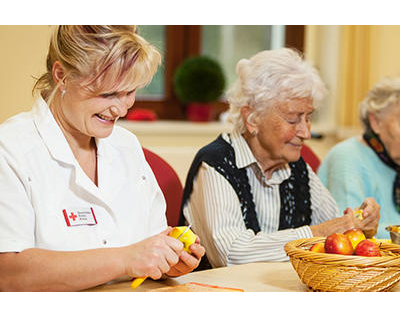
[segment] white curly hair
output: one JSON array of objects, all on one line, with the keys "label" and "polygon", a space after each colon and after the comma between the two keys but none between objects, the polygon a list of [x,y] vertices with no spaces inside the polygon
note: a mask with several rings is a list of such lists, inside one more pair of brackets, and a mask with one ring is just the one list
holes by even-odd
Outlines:
[{"label": "white curly hair", "polygon": [[369,122],[368,113],[376,113],[378,117],[385,113],[385,109],[393,105],[400,105],[400,77],[395,77],[391,78],[387,77],[380,81],[369,91],[364,99],[359,106],[359,114],[361,122],[365,130],[369,126]]},{"label": "white curly hair", "polygon": [[229,115],[229,121],[233,123],[235,129],[242,133],[246,130],[240,111],[242,106],[249,105],[254,111],[248,116],[248,121],[253,121],[259,117],[269,106],[287,100],[298,98],[310,98],[313,102],[322,99],[326,93],[326,89],[316,69],[308,62],[303,60],[301,55],[296,50],[286,48],[262,51],[253,56],[249,59],[242,59],[237,63],[236,70],[238,78],[226,95],[230,106]]}]

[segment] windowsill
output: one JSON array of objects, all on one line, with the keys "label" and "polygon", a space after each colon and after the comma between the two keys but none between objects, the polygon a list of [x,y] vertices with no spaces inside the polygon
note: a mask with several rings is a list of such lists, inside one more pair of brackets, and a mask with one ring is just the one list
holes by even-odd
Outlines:
[{"label": "windowsill", "polygon": [[202,135],[206,136],[211,135],[217,135],[223,132],[229,132],[232,128],[232,124],[213,121],[214,122],[199,122],[177,121],[168,120],[150,121],[137,121],[119,120],[116,124],[129,130],[138,136],[143,135],[155,135],[162,134],[163,136],[172,135],[189,136]]}]

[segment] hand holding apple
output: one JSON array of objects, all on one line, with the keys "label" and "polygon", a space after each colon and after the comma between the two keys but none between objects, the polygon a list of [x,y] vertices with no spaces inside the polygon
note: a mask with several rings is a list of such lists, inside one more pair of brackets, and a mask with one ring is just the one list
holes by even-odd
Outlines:
[{"label": "hand holding apple", "polygon": [[[376,234],[379,222],[380,216],[380,207],[378,203],[372,198],[366,198],[362,204],[360,208],[362,211],[361,216],[364,218],[361,220],[355,218],[354,225],[354,227],[362,230],[367,238],[370,238]],[[355,210],[358,212],[360,210]]]},{"label": "hand holding apple", "polygon": [[189,247],[194,243],[195,243],[197,237],[190,229],[181,236],[180,235],[184,232],[187,227],[188,226],[178,226],[173,228],[173,229],[169,234],[169,236],[176,238],[180,237],[178,240],[182,242],[184,245],[184,250],[189,253],[190,253]]},{"label": "hand holding apple", "polygon": [[186,230],[187,226],[179,226],[174,228],[169,234],[169,236],[176,238],[183,243],[185,251],[182,253],[177,264],[171,267],[171,269],[165,274],[170,277],[175,277],[183,275],[192,271],[199,265],[201,259],[204,255],[205,251],[204,247],[200,245],[200,240],[190,229],[181,236],[180,235]]}]

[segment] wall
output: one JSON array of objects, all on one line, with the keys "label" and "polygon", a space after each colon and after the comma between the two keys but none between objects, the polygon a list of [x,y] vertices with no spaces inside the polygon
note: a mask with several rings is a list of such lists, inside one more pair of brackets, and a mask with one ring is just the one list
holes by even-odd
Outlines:
[{"label": "wall", "polygon": [[33,99],[31,92],[34,82],[33,76],[40,76],[45,69],[45,61],[47,53],[50,33],[50,26],[18,26],[0,25],[0,41],[1,45],[0,56],[0,123],[9,117],[20,112],[31,110]]},{"label": "wall", "polygon": [[338,95],[338,80],[339,58],[339,41],[340,35],[338,26],[315,26],[311,25],[306,27],[305,32],[305,51],[304,49],[305,58],[313,64],[318,70],[322,79],[326,85],[328,92],[325,98],[319,106],[318,110],[313,115],[312,130],[321,133],[331,133],[336,130],[337,124],[337,118],[336,107]]},{"label": "wall", "polygon": [[374,26],[371,33],[371,44],[370,48],[371,52],[371,61],[372,67],[370,77],[372,82],[371,87],[376,82],[386,76],[400,76],[400,25],[380,25],[378,26]]}]

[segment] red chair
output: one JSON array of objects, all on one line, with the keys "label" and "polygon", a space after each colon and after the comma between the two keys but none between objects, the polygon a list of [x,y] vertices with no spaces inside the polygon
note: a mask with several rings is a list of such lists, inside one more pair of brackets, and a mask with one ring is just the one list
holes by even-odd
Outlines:
[{"label": "red chair", "polygon": [[320,163],[320,159],[317,156],[311,149],[311,148],[304,144],[303,145],[301,151],[301,155],[306,163],[308,163],[312,169],[315,173],[317,172],[321,162]]},{"label": "red chair", "polygon": [[178,225],[183,189],[182,185],[178,176],[174,169],[163,159],[159,156],[151,151],[147,149],[143,148],[144,153],[145,157],[151,168],[164,195],[166,202],[167,206],[166,213],[167,221],[168,225],[173,227]]}]

